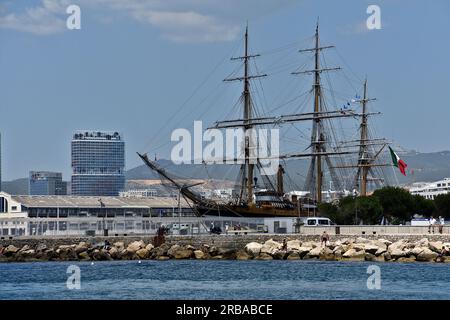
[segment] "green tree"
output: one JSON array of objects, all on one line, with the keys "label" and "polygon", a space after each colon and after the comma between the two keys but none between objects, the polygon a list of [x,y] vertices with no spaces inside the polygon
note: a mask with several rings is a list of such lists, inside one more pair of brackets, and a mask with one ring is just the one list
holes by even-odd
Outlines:
[{"label": "green tree", "polygon": [[374,191],[373,196],[378,199],[383,209],[383,213],[392,223],[397,224],[403,223],[411,218],[414,213],[414,203],[412,195],[406,190],[402,188],[394,187],[385,187]]},{"label": "green tree", "polygon": [[341,224],[345,224],[349,225],[351,224],[355,224],[355,220],[357,215],[356,212],[356,205],[355,207],[356,202],[355,198],[351,196],[348,196],[341,199],[340,199],[338,207],[338,218],[336,218],[336,223]]},{"label": "green tree", "polygon": [[448,218],[450,217],[450,194],[443,194],[439,195],[434,198],[434,202],[436,209],[437,213],[442,216]]},{"label": "green tree", "polygon": [[318,206],[318,210],[321,216],[327,217],[328,218],[334,222],[339,224],[338,221],[339,217],[338,216],[338,207],[336,204],[332,203],[328,203],[324,202],[325,203],[320,203]]},{"label": "green tree", "polygon": [[429,217],[433,215],[436,210],[435,204],[433,200],[427,199],[419,195],[412,195],[414,211],[413,214],[417,214],[422,216]]},{"label": "green tree", "polygon": [[382,218],[383,214],[383,208],[378,198],[371,196],[360,197],[356,198],[356,203],[357,219],[356,223],[371,224],[379,224]]}]

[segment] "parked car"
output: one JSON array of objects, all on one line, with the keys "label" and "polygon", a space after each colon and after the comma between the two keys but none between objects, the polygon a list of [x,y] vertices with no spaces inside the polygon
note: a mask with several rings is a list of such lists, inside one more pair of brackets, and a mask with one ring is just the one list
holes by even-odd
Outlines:
[{"label": "parked car", "polygon": [[319,217],[312,217],[310,218],[306,218],[306,220],[304,224],[306,226],[328,226],[335,225],[329,218]]}]

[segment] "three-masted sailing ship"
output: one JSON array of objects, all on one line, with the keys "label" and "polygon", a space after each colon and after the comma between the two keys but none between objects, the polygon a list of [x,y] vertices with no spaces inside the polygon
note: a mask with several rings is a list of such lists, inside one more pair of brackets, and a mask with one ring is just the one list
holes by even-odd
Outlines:
[{"label": "three-masted sailing ship", "polygon": [[[314,98],[312,112],[260,117],[254,116],[250,86],[250,79],[265,77],[267,74],[249,74],[249,61],[260,55],[249,53],[248,40],[248,26],[245,31],[244,42],[244,54],[231,60],[242,60],[244,68],[243,76],[225,79],[224,81],[241,81],[243,85],[242,99],[243,103],[243,114],[241,119],[218,121],[211,128],[221,129],[232,128],[241,128],[245,132],[264,125],[281,125],[305,121],[312,122],[309,151],[304,153],[286,154],[279,155],[280,160],[296,158],[309,158],[310,162],[305,184],[305,188],[310,193],[306,196],[300,197],[294,196],[288,197],[285,192],[283,182],[284,167],[279,165],[275,183],[269,179],[265,179],[265,188],[258,190],[256,175],[257,171],[264,179],[264,173],[259,159],[252,161],[252,144],[247,134],[243,148],[244,162],[240,164],[238,189],[234,198],[227,202],[206,198],[199,193],[193,190],[194,185],[182,182],[146,155],[137,153],[148,167],[158,173],[161,178],[166,180],[186,199],[193,204],[194,211],[200,216],[206,215],[214,216],[259,217],[296,217],[307,216],[316,205],[323,201],[322,197],[324,181],[324,167],[326,166],[331,179],[337,190],[344,190],[343,186],[335,171],[341,168],[358,168],[354,181],[354,187],[360,190],[360,194],[365,195],[368,176],[373,166],[377,166],[375,160],[383,149],[386,142],[382,139],[370,139],[367,132],[367,119],[370,114],[366,109],[366,103],[371,100],[367,96],[367,80],[364,85],[364,97],[356,101],[362,105],[362,114],[349,109],[328,110],[325,106],[321,81],[321,77],[323,73],[341,69],[339,67],[331,68],[321,66],[319,56],[322,51],[334,46],[321,46],[319,36],[319,27],[317,23],[314,39],[314,48],[302,49],[298,52],[312,52],[314,56],[314,67],[310,70],[291,72],[295,75],[307,74],[312,75],[314,79],[311,92]],[[343,144],[339,147],[329,148],[331,136],[327,130],[327,124],[334,119],[361,117],[361,134],[360,139],[356,141],[360,151],[349,150],[356,145],[347,145]],[[354,165],[337,165],[333,163],[332,157],[353,154],[358,153],[358,162]],[[369,148],[375,144],[383,147],[377,152],[370,152]]]}]

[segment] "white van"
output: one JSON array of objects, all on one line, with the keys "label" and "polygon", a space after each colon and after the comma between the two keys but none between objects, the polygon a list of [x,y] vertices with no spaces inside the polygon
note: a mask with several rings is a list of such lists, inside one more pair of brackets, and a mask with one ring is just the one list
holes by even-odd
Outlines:
[{"label": "white van", "polygon": [[335,224],[328,218],[320,217],[310,217],[312,218],[307,218],[304,223],[305,226],[330,226]]}]

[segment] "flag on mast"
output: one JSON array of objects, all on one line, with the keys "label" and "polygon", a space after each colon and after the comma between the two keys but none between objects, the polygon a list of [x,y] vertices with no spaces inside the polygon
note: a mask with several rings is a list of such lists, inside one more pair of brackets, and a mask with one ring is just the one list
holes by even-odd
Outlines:
[{"label": "flag on mast", "polygon": [[406,171],[407,165],[394,151],[391,147],[389,147],[390,153],[392,158],[393,164],[395,167],[399,168],[400,172],[405,176],[406,176]]}]

